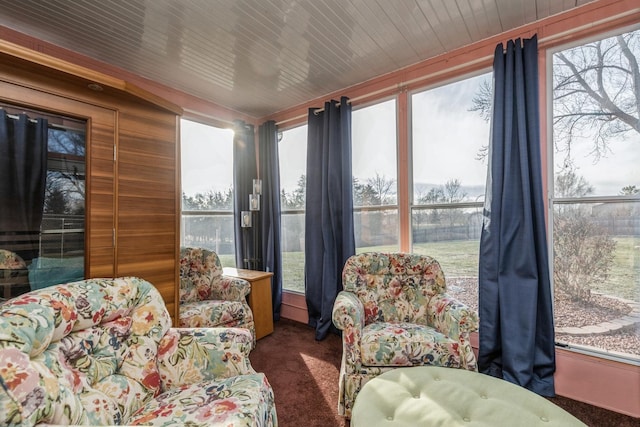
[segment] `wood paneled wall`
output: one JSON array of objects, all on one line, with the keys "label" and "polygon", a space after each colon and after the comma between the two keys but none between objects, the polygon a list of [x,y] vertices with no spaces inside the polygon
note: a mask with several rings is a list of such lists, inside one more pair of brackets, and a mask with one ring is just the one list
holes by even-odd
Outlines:
[{"label": "wood paneled wall", "polygon": [[175,312],[176,270],[177,266],[176,243],[179,238],[179,228],[177,202],[180,198],[178,189],[176,144],[177,134],[177,119],[175,115],[151,109],[143,105],[131,105],[119,114],[119,137],[117,153],[117,209],[118,213],[116,263],[118,276],[136,275],[146,278],[160,290],[170,311]]},{"label": "wood paneled wall", "polygon": [[[85,277],[98,277],[138,276],[147,280],[158,288],[174,321],[177,317],[179,230],[180,201],[178,131],[180,114],[178,108],[167,108],[168,103],[154,103],[140,97],[125,84],[122,89],[104,85],[101,91],[89,90],[88,85],[92,80],[9,55],[0,53],[0,101],[19,106],[87,120],[88,126],[87,142],[86,225]],[[86,70],[79,69],[79,75],[86,74]]]}]

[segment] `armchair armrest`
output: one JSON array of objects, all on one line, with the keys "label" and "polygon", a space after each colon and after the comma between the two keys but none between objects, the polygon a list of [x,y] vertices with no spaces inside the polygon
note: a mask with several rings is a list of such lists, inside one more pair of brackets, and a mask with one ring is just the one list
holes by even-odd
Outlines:
[{"label": "armchair armrest", "polygon": [[365,325],[365,310],[362,303],[355,294],[349,292],[341,291],[337,296],[333,306],[332,317],[333,324],[342,331],[343,351],[343,359],[346,373],[355,373],[359,372],[361,363],[360,347],[362,332]]},{"label": "armchair armrest", "polygon": [[349,292],[341,291],[337,296],[333,306],[332,317],[333,322],[336,327],[341,330],[346,331],[350,329],[356,328],[360,330],[364,327],[364,307],[362,303],[355,294]]},{"label": "armchair armrest", "polygon": [[469,333],[478,330],[478,316],[476,312],[471,310],[463,303],[446,294],[438,294],[432,297],[429,302],[427,311],[428,315],[428,322],[439,331],[452,338],[459,341],[462,334],[468,338]]},{"label": "armchair armrest", "polygon": [[256,373],[249,361],[249,353],[253,344],[253,339],[249,330],[241,328],[171,328],[161,340],[158,349],[158,366],[161,382],[162,391],[189,384],[220,378],[225,378],[241,374]]},{"label": "armchair armrest", "polygon": [[216,283],[212,284],[212,294],[214,299],[218,299],[230,301],[244,301],[249,294],[251,289],[250,283],[246,280],[230,276],[221,275],[220,280]]}]

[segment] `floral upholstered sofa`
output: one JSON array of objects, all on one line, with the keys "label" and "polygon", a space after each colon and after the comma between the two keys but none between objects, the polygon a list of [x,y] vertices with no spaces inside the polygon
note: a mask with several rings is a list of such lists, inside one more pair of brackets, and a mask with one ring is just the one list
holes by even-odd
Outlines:
[{"label": "floral upholstered sofa", "polygon": [[420,366],[427,365],[477,370],[476,358],[470,343],[470,333],[478,329],[478,317],[476,313],[446,293],[445,277],[439,263],[430,256],[402,253],[384,253],[370,252],[352,256],[346,262],[342,273],[343,286],[334,303],[332,317],[334,325],[342,331],[343,352],[339,383],[338,413],[349,418],[359,390],[364,384],[384,372],[400,367]]},{"label": "floral upholstered sofa", "polygon": [[245,328],[170,328],[171,320],[160,294],[152,284],[140,278],[127,277],[111,279],[89,279],[43,289],[21,295],[0,305],[0,425],[11,426],[73,425],[240,426],[277,426],[273,391],[265,376],[252,368],[248,357],[253,338]]}]

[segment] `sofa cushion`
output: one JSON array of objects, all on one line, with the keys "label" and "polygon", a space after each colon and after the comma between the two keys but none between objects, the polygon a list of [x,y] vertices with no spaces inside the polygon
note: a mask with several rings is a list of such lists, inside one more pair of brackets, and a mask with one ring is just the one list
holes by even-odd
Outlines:
[{"label": "sofa cushion", "polygon": [[278,424],[273,392],[264,375],[255,372],[248,357],[254,341],[251,331],[241,328],[170,328],[171,320],[159,291],[150,283],[138,277],[110,279],[89,279],[29,292],[0,305],[0,425],[27,427],[51,425],[117,425],[146,424],[188,426],[222,425],[272,427]]},{"label": "sofa cushion", "polygon": [[157,290],[147,281],[130,277],[114,279],[92,279],[51,287],[22,295],[0,306],[0,412],[7,425],[32,425],[40,423],[63,424],[120,424],[158,393],[161,387],[157,363],[158,343],[170,327],[171,319]]},{"label": "sofa cushion", "polygon": [[400,366],[433,365],[451,367],[460,367],[460,355],[458,342],[451,339],[443,334],[428,326],[402,322],[381,322],[371,324],[364,327],[361,342],[362,364],[366,366]]},{"label": "sofa cushion", "polygon": [[160,395],[138,410],[128,422],[129,425],[179,426],[187,425],[193,427],[214,425],[239,427],[261,425],[263,421],[269,419],[269,410],[273,404],[269,385],[263,373],[236,376],[228,378],[175,388]]},{"label": "sofa cushion", "polygon": [[208,300],[180,304],[180,327],[217,327],[222,326],[231,327],[240,326],[253,321],[253,315],[248,305],[240,301]]}]

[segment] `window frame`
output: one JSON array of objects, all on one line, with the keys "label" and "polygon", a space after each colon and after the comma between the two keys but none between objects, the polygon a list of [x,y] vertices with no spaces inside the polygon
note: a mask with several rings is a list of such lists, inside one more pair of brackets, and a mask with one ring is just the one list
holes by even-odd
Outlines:
[{"label": "window frame", "polygon": [[[300,283],[302,290],[286,287],[287,283],[286,284],[287,277],[286,277],[284,257],[283,255],[284,251],[281,252],[283,266],[282,271],[282,278],[283,292],[301,295],[304,295],[304,265],[305,249],[304,245],[301,245],[301,252],[303,264],[302,275],[303,273],[302,283]],[[283,229],[284,223],[283,219],[285,215],[296,215],[305,214],[306,210],[306,207],[298,208],[285,208],[281,202],[281,210],[280,214],[281,220],[281,239],[284,234]],[[291,131],[305,127],[309,125],[305,120],[303,123],[293,124],[290,126],[278,128],[278,145],[282,141],[285,132]],[[281,174],[282,156],[279,153],[279,171]],[[305,133],[305,145],[308,145],[308,127]],[[305,161],[304,176],[307,177],[306,162],[306,154],[305,156]],[[279,197],[282,197],[282,187],[281,185]],[[304,234],[304,221],[302,233]],[[281,154],[280,145],[279,147],[279,152]],[[305,154],[307,149],[305,146]],[[306,205],[306,198],[305,200],[305,207]]]},{"label": "window frame", "polygon": [[[400,124],[400,101],[398,95],[392,95],[379,98],[354,106],[352,111],[357,111],[394,100],[394,124],[395,130],[394,134],[395,140],[395,175],[393,178],[395,181],[395,204],[366,205],[362,206],[353,206],[354,226],[356,222],[356,215],[361,215],[367,212],[380,212],[383,216],[386,211],[394,211],[396,216],[397,231],[395,247],[398,252],[401,246],[401,228],[400,193],[400,170],[400,136],[399,132]],[[356,238],[356,253],[362,252],[359,248],[367,248],[367,246],[358,246],[358,242]],[[353,151],[353,125],[351,138]],[[353,158],[352,161],[352,177],[354,177],[353,170]]]},{"label": "window frame", "polygon": [[[230,217],[232,226],[230,235],[232,238],[231,246],[235,246],[236,242],[235,232],[233,226],[235,219],[233,204],[233,200],[231,200],[231,204],[229,209],[185,209],[183,205],[184,199],[184,190],[182,186],[182,156],[180,156],[181,162],[180,217],[180,237],[179,235],[180,246],[189,246],[185,244],[185,218],[201,216],[207,219],[222,217]],[[183,121],[187,121],[192,122],[198,125],[205,126],[221,130],[228,130],[229,126],[222,126],[209,123],[193,118],[181,117],[180,125],[180,153],[184,149],[183,144],[183,139],[182,127]],[[231,254],[217,254],[224,267],[235,267],[235,251]],[[233,194],[233,176],[231,176],[232,187],[230,189]],[[233,149],[230,161],[233,165]],[[233,135],[231,141],[233,145]]]},{"label": "window frame", "polygon": [[[547,162],[543,167],[546,179],[543,190],[546,195],[547,242],[549,258],[550,283],[552,298],[555,293],[554,270],[554,229],[555,207],[566,205],[590,205],[601,204],[612,205],[624,203],[640,203],[640,195],[602,195],[592,196],[556,197],[555,192],[555,153],[554,130],[554,112],[553,57],[557,53],[633,31],[640,31],[640,24],[631,24],[592,34],[586,37],[574,38],[568,42],[544,49],[543,57],[546,63],[546,68],[539,78],[547,80],[540,85],[544,87],[545,102],[540,102],[541,116],[546,119],[546,128],[541,130],[543,148],[542,153]],[[568,351],[631,365],[640,365],[640,356],[613,353],[608,349],[567,342],[556,342],[556,348],[562,348]],[[555,320],[555,305],[554,307],[554,322]]]}]

